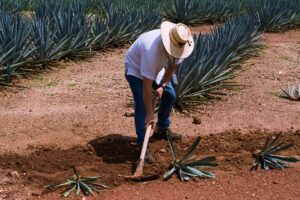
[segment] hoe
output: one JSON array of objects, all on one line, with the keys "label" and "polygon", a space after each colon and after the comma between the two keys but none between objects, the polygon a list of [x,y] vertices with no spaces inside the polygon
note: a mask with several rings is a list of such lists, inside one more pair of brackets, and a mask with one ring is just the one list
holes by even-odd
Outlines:
[{"label": "hoe", "polygon": [[[150,136],[151,134],[151,130],[154,126],[154,121],[151,121],[148,126],[147,126],[145,135],[141,152],[139,160],[137,161],[135,171],[133,175],[131,176],[125,176],[125,180],[126,179],[138,182],[143,181],[155,180],[155,179],[159,178],[159,174],[149,175],[144,175],[143,171],[145,159],[145,157],[149,141]],[[153,107],[155,110],[155,104],[156,100],[154,97],[153,102]]]}]

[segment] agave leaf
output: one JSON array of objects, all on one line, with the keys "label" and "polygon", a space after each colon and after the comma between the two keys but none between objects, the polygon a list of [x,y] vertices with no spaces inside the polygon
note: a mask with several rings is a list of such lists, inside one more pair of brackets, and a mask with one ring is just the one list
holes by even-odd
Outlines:
[{"label": "agave leaf", "polygon": [[265,158],[265,162],[268,167],[266,168],[265,169],[265,170],[269,170],[270,168],[273,169],[278,169],[282,170],[283,168],[281,165],[276,162],[266,159]]},{"label": "agave leaf", "polygon": [[92,191],[100,192],[98,191],[101,191],[97,188],[95,188],[97,187],[91,184],[88,185]]},{"label": "agave leaf", "polygon": [[164,180],[167,180],[175,173],[176,169],[174,166],[173,168],[164,174],[163,177]]},{"label": "agave leaf", "polygon": [[250,171],[255,170],[257,170],[259,165],[259,162],[256,160],[250,169]]},{"label": "agave leaf", "polygon": [[201,171],[195,168],[187,166],[183,166],[183,170],[184,170],[188,173],[196,175],[194,176],[205,177],[210,177],[210,178],[214,177],[214,175],[210,173],[204,173]]},{"label": "agave leaf", "polygon": [[67,180],[66,182],[59,184],[49,185],[44,187],[50,188],[54,188],[54,189],[66,186],[74,183],[72,182],[74,181]]},{"label": "agave leaf", "polygon": [[267,137],[267,139],[264,146],[263,146],[262,151],[263,153],[266,149],[267,148],[270,146],[269,143],[271,138],[269,137]]},{"label": "agave leaf", "polygon": [[202,166],[204,167],[208,166],[206,167],[215,167],[219,165],[215,163],[210,163],[216,160],[214,156],[211,157],[207,157],[200,160],[188,163],[185,163],[185,165],[192,167]]},{"label": "agave leaf", "polygon": [[173,162],[176,161],[177,157],[175,149],[173,143],[172,139],[169,135],[167,132],[167,135],[168,141],[173,157]]},{"label": "agave leaf", "polygon": [[285,150],[292,147],[293,145],[292,143],[288,144],[283,145],[285,144],[283,142],[270,149],[263,153],[265,154],[269,154],[274,153]]},{"label": "agave leaf", "polygon": [[191,177],[197,177],[197,175],[192,173],[190,173],[186,171],[183,171],[182,169],[181,173]]},{"label": "agave leaf", "polygon": [[269,167],[266,160],[264,158],[263,161],[262,168],[265,170],[269,170]]},{"label": "agave leaf", "polygon": [[100,186],[100,187],[108,189],[112,187],[110,187],[104,184],[94,183],[90,183],[90,185],[96,186]]},{"label": "agave leaf", "polygon": [[89,187],[91,186],[89,186],[83,182],[81,181],[79,181],[79,183],[81,186],[83,190],[87,192],[87,194],[92,194],[93,195],[94,194],[91,188]]},{"label": "agave leaf", "polygon": [[[277,134],[275,138],[270,142],[271,143],[266,146],[266,149],[263,149],[264,152],[266,152],[271,149],[269,148],[272,148],[272,145],[275,144],[275,143],[278,139],[281,134],[280,132],[279,134]],[[268,140],[272,139],[268,137],[267,140]]]},{"label": "agave leaf", "polygon": [[66,190],[64,193],[64,197],[68,197],[71,192],[76,188],[76,184],[74,184],[74,185],[67,189]]},{"label": "agave leaf", "polygon": [[201,139],[202,138],[198,137],[196,139],[188,151],[178,162],[178,163],[182,163],[183,162],[188,158],[198,145]]},{"label": "agave leaf", "polygon": [[73,183],[77,183],[77,180],[74,179],[70,177],[66,179],[68,180],[66,181],[69,181]]},{"label": "agave leaf", "polygon": [[202,173],[207,175],[205,176],[207,177],[209,177],[212,178],[216,176],[212,173],[207,171],[201,170]]},{"label": "agave leaf", "polygon": [[266,155],[265,157],[270,159],[274,159],[287,162],[293,162],[295,163],[300,161],[299,159],[292,157],[281,156],[277,155],[269,154],[270,155]]},{"label": "agave leaf", "polygon": [[276,160],[276,164],[277,163],[283,167],[285,168],[289,168],[290,167],[287,163],[279,161],[280,160]]},{"label": "agave leaf", "polygon": [[188,181],[192,178],[189,177],[193,177],[195,176],[184,172],[183,170],[180,170],[179,174],[181,181]]},{"label": "agave leaf", "polygon": [[76,195],[79,195],[81,190],[79,182],[76,183],[77,191]]},{"label": "agave leaf", "polygon": [[271,158],[272,159],[266,158],[267,162],[270,162],[278,167],[278,169],[281,169],[288,168],[288,164],[287,166],[284,162],[282,162],[279,160]]}]

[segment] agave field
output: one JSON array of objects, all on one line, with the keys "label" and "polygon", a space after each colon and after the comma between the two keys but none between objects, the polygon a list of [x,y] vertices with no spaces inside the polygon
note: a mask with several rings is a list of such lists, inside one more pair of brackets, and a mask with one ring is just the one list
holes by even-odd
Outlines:
[{"label": "agave field", "polygon": [[[0,144],[0,199],[156,199],[254,199],[298,199],[300,180],[300,104],[300,0],[85,0],[0,0]],[[195,43],[195,51],[178,68],[172,81],[176,94],[176,100],[171,117],[171,129],[184,135],[183,141],[164,140],[149,144],[156,162],[152,164],[145,163],[144,176],[157,177],[154,181],[141,183],[124,178],[131,174],[138,155],[135,140],[131,93],[124,77],[124,57],[129,47],[140,34],[158,28],[163,20],[186,24],[191,27]]]}]

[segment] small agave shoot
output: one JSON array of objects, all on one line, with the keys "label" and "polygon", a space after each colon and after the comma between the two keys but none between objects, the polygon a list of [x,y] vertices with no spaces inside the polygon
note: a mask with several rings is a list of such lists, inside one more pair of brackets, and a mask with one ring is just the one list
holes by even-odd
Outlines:
[{"label": "small agave shoot", "polygon": [[252,166],[250,170],[257,170],[260,164],[262,169],[266,170],[273,169],[282,169],[287,168],[290,166],[286,163],[288,162],[292,162],[294,163],[300,161],[297,158],[279,155],[274,154],[292,147],[294,145],[291,143],[286,144],[283,142],[278,142],[278,139],[281,134],[280,132],[273,140],[271,137],[268,137],[262,150],[257,153],[252,154],[252,155],[255,159],[255,161]]},{"label": "small agave shoot", "polygon": [[288,99],[296,101],[300,101],[300,83],[298,86],[298,90],[296,85],[290,85],[289,83],[286,89],[282,89],[282,90],[284,94],[283,98],[284,96],[284,98],[288,98]]},{"label": "small agave shoot", "polygon": [[53,190],[65,187],[67,187],[63,194],[64,197],[68,197],[71,192],[76,189],[76,193],[78,196],[82,190],[83,194],[87,196],[91,194],[92,195],[94,195],[94,192],[99,192],[100,190],[100,188],[108,188],[108,187],[102,184],[94,183],[100,178],[98,177],[88,177],[80,176],[77,171],[75,167],[73,166],[72,168],[75,176],[76,178],[71,177],[67,178],[67,181],[63,183],[46,186],[46,188]]},{"label": "small agave shoot", "polygon": [[168,134],[168,140],[172,154],[173,154],[173,160],[170,167],[170,170],[164,174],[163,178],[164,180],[168,180],[175,172],[181,180],[182,181],[188,181],[192,178],[197,177],[208,178],[212,178],[216,176],[213,173],[206,171],[201,170],[200,168],[205,167],[216,167],[217,165],[216,163],[212,163],[216,160],[215,157],[207,157],[203,159],[194,161],[194,157],[191,156],[192,153],[198,145],[200,141],[200,137],[197,138],[188,151],[182,158],[178,160],[177,157],[172,140]]}]

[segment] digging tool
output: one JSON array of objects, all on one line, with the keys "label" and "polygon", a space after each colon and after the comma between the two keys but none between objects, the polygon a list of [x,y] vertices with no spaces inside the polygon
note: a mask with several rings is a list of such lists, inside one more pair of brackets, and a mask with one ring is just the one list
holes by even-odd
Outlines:
[{"label": "digging tool", "polygon": [[[159,178],[159,176],[158,174],[152,175],[144,175],[143,172],[144,165],[145,161],[145,157],[149,141],[151,133],[151,130],[154,126],[154,121],[152,121],[147,125],[146,132],[144,138],[144,139],[141,152],[140,157],[136,164],[136,168],[134,174],[131,176],[127,176],[124,178],[134,181],[142,181],[153,180]],[[154,96],[153,103],[153,110],[155,107],[156,98]]]},{"label": "digging tool", "polygon": [[138,162],[136,170],[133,176],[135,177],[142,176],[143,174],[143,170],[145,158],[146,153],[148,144],[149,142],[150,135],[152,127],[154,123],[155,122],[151,122],[148,126],[146,130],[145,136],[144,139],[142,148],[139,161]]},{"label": "digging tool", "polygon": [[151,130],[154,125],[154,123],[153,121],[147,126],[145,135],[141,152],[139,160],[137,162],[135,171],[133,175],[131,176],[125,176],[125,180],[126,179],[139,182],[141,181],[145,181],[154,180],[158,178],[159,178],[159,176],[158,174],[150,175],[144,175],[143,172],[144,165],[145,161],[145,157],[149,140],[151,134]]}]

